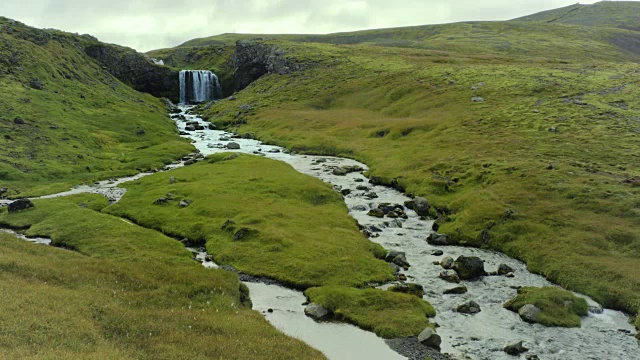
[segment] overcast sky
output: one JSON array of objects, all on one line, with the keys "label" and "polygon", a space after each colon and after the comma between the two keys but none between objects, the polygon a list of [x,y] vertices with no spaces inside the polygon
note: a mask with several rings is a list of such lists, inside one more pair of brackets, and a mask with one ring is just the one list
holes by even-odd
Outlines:
[{"label": "overcast sky", "polygon": [[[377,28],[444,23],[473,20],[505,20],[545,10],[574,4],[576,0],[347,0],[123,0],[0,0],[0,15],[40,28],[54,28],[72,32],[92,34],[103,41],[132,47],[141,51],[176,46],[190,39],[232,32],[269,34],[280,33],[325,33]],[[597,1],[580,1],[587,5]]]}]

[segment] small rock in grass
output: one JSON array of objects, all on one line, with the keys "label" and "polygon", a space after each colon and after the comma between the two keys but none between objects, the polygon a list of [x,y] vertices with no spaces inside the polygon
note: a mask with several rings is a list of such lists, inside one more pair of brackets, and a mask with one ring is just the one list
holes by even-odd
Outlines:
[{"label": "small rock in grass", "polygon": [[24,199],[19,199],[9,204],[8,208],[8,212],[16,212],[26,210],[35,207],[35,206],[32,201],[26,198],[22,198]]}]

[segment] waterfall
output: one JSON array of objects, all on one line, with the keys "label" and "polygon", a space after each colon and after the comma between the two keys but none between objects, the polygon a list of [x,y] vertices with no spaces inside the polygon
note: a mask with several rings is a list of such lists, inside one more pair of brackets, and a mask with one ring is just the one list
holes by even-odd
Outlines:
[{"label": "waterfall", "polygon": [[213,72],[205,70],[182,70],[179,75],[180,85],[180,102],[184,104],[189,103],[199,103],[210,100],[218,99],[222,98],[222,89],[217,76]]}]

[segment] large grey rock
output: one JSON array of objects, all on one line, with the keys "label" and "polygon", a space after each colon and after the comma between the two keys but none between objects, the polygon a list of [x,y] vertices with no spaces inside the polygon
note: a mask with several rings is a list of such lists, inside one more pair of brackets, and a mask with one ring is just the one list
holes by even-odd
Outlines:
[{"label": "large grey rock", "polygon": [[16,212],[25,210],[31,208],[35,207],[35,206],[32,201],[26,198],[22,198],[24,199],[19,199],[9,204],[8,209],[9,212]]},{"label": "large grey rock", "polygon": [[510,355],[515,356],[519,356],[523,353],[528,351],[528,348],[524,347],[522,341],[519,341],[519,342],[508,345],[504,348],[504,352],[505,352]]},{"label": "large grey rock", "polygon": [[329,315],[329,311],[322,306],[318,304],[314,303],[310,303],[304,310],[305,314],[310,317],[316,320],[319,320]]},{"label": "large grey rock", "polygon": [[228,142],[230,143],[226,144],[226,148],[230,150],[238,150],[240,149],[240,145],[238,143],[232,142]]},{"label": "large grey rock", "polygon": [[421,344],[434,349],[440,349],[441,341],[441,337],[431,328],[425,328],[418,336],[418,340]]},{"label": "large grey rock", "polygon": [[530,304],[526,304],[518,310],[518,314],[520,315],[521,319],[527,322],[531,323],[535,323],[538,321],[538,317],[541,310],[534,305]]},{"label": "large grey rock", "polygon": [[472,257],[460,256],[454,263],[452,269],[456,271],[462,280],[473,280],[486,275],[486,271],[484,269],[484,263],[480,258],[476,257]]},{"label": "large grey rock", "polygon": [[431,232],[427,238],[427,242],[431,245],[438,246],[443,246],[448,245],[448,235],[444,234],[438,234],[434,232]]},{"label": "large grey rock", "polygon": [[415,197],[413,200],[413,210],[421,216],[425,216],[428,215],[429,206],[430,206],[428,201],[424,198],[420,197]]},{"label": "large grey rock", "polygon": [[439,275],[440,278],[446,281],[453,283],[459,283],[460,279],[458,275],[455,271],[451,270],[443,270]]},{"label": "large grey rock", "polygon": [[456,311],[460,313],[469,314],[476,314],[480,312],[481,310],[480,306],[474,301],[469,301],[457,307]]}]

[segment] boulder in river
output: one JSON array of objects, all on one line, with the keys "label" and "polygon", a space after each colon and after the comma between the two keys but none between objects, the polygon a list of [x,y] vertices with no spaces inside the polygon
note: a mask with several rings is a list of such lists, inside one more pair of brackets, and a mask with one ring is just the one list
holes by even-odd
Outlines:
[{"label": "boulder in river", "polygon": [[498,270],[498,274],[501,275],[506,275],[514,272],[514,269],[509,266],[505,264],[500,264]]},{"label": "boulder in river", "polygon": [[531,323],[536,323],[541,310],[537,307],[531,304],[527,304],[523,306],[518,310],[518,313],[523,321]]},{"label": "boulder in river", "polygon": [[196,127],[193,125],[188,125],[185,127],[185,131],[192,131],[190,132],[196,131]]},{"label": "boulder in river", "polygon": [[456,271],[462,280],[473,280],[486,275],[486,271],[484,269],[484,263],[480,258],[476,257],[471,257],[461,256],[453,263],[452,269]]},{"label": "boulder in river", "polygon": [[454,263],[454,259],[450,257],[445,257],[440,261],[440,265],[445,269],[451,269]]},{"label": "boulder in river", "polygon": [[434,256],[441,256],[445,253],[441,250],[435,250],[433,251],[432,251],[431,255]]},{"label": "boulder in river", "polygon": [[448,245],[448,235],[444,234],[438,234],[434,232],[431,232],[427,238],[427,242],[431,245],[440,246]]},{"label": "boulder in river", "polygon": [[233,150],[238,150],[240,149],[240,145],[238,143],[232,142],[228,142],[230,143],[226,144],[226,149]]},{"label": "boulder in river", "polygon": [[465,314],[471,314],[471,315],[479,313],[481,310],[479,304],[478,304],[474,301],[469,301],[457,307],[456,310],[457,312]]},{"label": "boulder in river", "polygon": [[409,267],[410,265],[407,260],[405,255],[404,254],[400,254],[394,258],[392,262],[397,265],[404,268],[405,267]]},{"label": "boulder in river", "polygon": [[510,355],[515,356],[519,356],[523,353],[528,351],[528,348],[524,347],[523,345],[523,341],[519,341],[519,342],[508,345],[504,348],[504,352],[505,352]]},{"label": "boulder in river", "polygon": [[436,349],[440,349],[441,342],[441,338],[432,328],[428,327],[421,332],[418,336],[418,341],[423,345],[432,348]]},{"label": "boulder in river", "polygon": [[467,293],[468,291],[467,287],[463,285],[448,289],[443,292],[445,294],[458,294],[456,295]]},{"label": "boulder in river", "polygon": [[379,218],[383,218],[385,215],[382,209],[378,208],[377,208],[369,211],[367,215],[370,216]]},{"label": "boulder in river", "polygon": [[460,282],[460,278],[456,272],[452,270],[443,270],[439,275],[440,278],[446,281],[453,283],[458,283]]},{"label": "boulder in river", "polygon": [[16,212],[25,210],[31,208],[35,207],[35,206],[32,201],[26,198],[22,198],[24,199],[19,199],[9,204],[8,208],[8,212]]},{"label": "boulder in river", "polygon": [[429,206],[430,206],[428,201],[424,198],[420,197],[415,197],[413,200],[413,209],[418,215],[423,216],[427,216],[428,214]]},{"label": "boulder in river", "polygon": [[322,306],[318,304],[314,303],[310,303],[304,310],[305,314],[310,317],[316,320],[319,320],[329,315],[329,311]]}]

